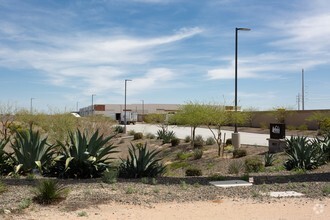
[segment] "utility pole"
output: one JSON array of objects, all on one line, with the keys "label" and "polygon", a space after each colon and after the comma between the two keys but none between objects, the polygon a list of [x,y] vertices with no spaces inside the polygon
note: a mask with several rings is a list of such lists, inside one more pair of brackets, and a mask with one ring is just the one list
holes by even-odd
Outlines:
[{"label": "utility pole", "polygon": [[305,110],[304,105],[304,69],[302,69],[302,110]]},{"label": "utility pole", "polygon": [[298,93],[297,98],[298,111],[299,109],[300,111],[300,93]]}]

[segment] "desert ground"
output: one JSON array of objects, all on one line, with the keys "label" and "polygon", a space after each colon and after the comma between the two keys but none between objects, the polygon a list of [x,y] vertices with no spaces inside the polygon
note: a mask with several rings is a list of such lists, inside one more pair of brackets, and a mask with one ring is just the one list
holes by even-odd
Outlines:
[{"label": "desert ground", "polygon": [[136,205],[126,205],[113,203],[94,206],[70,212],[61,210],[61,208],[56,206],[46,207],[39,207],[32,210],[25,214],[4,218],[7,219],[47,219],[51,220],[62,219],[98,219],[103,220],[114,219],[118,220],[122,219],[131,220],[152,220],[156,219],[160,220],[189,219],[207,219],[211,220],[226,219],[248,219],[261,220],[268,219],[287,220],[291,219],[310,220],[324,220],[329,219],[330,213],[330,199],[321,200],[289,198],[291,199],[280,199],[270,202],[259,202],[254,200],[240,199],[235,200],[231,199],[225,199],[209,201],[201,201],[185,203],[162,203],[148,207]]}]

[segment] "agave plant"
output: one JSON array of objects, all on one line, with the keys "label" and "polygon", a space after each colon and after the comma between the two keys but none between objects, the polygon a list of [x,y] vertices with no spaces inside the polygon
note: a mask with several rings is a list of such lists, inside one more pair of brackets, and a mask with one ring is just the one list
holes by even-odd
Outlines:
[{"label": "agave plant", "polygon": [[34,191],[35,196],[34,199],[37,202],[41,204],[49,204],[53,203],[58,202],[65,199],[69,193],[69,189],[64,186],[60,185],[58,182],[51,179],[48,179],[41,181],[36,187]]},{"label": "agave plant", "polygon": [[321,150],[324,152],[325,159],[328,163],[330,160],[330,136],[328,135],[327,135],[322,138],[318,138],[317,136],[317,138],[313,140],[313,144],[320,145]]},{"label": "agave plant", "polygon": [[17,173],[29,173],[36,169],[37,169],[41,172],[45,171],[51,163],[53,159],[54,151],[53,152],[54,146],[47,143],[47,138],[42,138],[38,130],[33,132],[32,125],[28,131],[17,131],[14,140],[11,144],[14,151],[11,158],[16,166],[14,171]]},{"label": "agave plant", "polygon": [[268,152],[264,155],[264,159],[265,167],[272,166],[275,160],[276,159],[275,154],[272,154]]},{"label": "agave plant", "polygon": [[285,167],[289,170],[294,169],[299,169],[308,170],[316,168],[326,162],[325,158],[325,154],[322,149],[320,144],[316,141],[311,141],[306,137],[291,137],[291,138],[287,140],[286,152],[289,158],[288,159],[285,163]]},{"label": "agave plant", "polygon": [[119,177],[128,178],[155,177],[164,173],[166,168],[166,167],[161,164],[160,159],[156,157],[160,151],[153,150],[149,151],[147,148],[147,142],[143,147],[137,147],[132,144],[130,149],[129,147],[129,154],[126,160],[122,159],[120,160],[122,161],[119,167]]},{"label": "agave plant", "polygon": [[115,148],[116,148],[113,144],[108,142],[115,136],[102,137],[104,136],[99,134],[98,130],[89,138],[86,133],[82,133],[78,130],[74,133],[69,131],[69,140],[65,143],[58,141],[58,143],[62,150],[60,154],[56,159],[56,163],[54,167],[52,173],[60,177],[79,178],[89,178],[100,177],[105,170],[110,166],[110,160],[114,158],[109,157],[110,154],[116,153]]},{"label": "agave plant", "polygon": [[11,154],[7,153],[4,149],[7,144],[10,141],[7,139],[4,139],[0,140],[0,175],[7,174],[13,171],[13,167],[12,162],[10,159]]}]

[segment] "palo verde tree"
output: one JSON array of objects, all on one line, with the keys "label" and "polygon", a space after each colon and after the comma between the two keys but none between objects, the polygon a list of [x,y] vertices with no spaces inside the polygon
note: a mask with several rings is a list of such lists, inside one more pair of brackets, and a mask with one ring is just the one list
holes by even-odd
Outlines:
[{"label": "palo verde tree", "polygon": [[218,146],[218,156],[223,156],[224,148],[223,150],[222,144],[221,131],[222,127],[230,122],[229,119],[230,119],[229,115],[227,111],[225,111],[225,107],[220,105],[203,105],[205,117],[206,120],[205,123],[208,127],[212,134]]},{"label": "palo verde tree", "polygon": [[167,115],[165,114],[159,114],[155,113],[153,114],[149,114],[145,116],[144,121],[147,123],[156,124],[161,128],[163,132],[167,132],[168,128],[168,124],[169,124],[167,119]]},{"label": "palo verde tree", "polygon": [[171,122],[175,124],[180,125],[190,126],[191,128],[191,138],[192,136],[191,146],[194,146],[195,140],[195,134],[196,128],[204,124],[205,124],[206,119],[205,114],[205,110],[204,106],[198,103],[189,102],[186,104],[181,106],[178,112],[178,113],[171,117]]}]

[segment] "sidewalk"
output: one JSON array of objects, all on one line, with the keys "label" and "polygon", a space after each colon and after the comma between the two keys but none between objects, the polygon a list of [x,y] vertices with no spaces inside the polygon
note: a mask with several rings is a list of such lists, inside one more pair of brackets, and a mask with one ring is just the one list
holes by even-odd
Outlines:
[{"label": "sidewalk", "polygon": [[[269,138],[269,134],[261,134],[242,132],[240,132],[241,144],[254,145],[268,146],[268,143],[267,138]],[[132,130],[136,131],[137,132],[141,132],[145,134],[150,133],[157,135],[156,134],[160,127],[156,125],[146,124],[137,124],[133,125],[127,125],[127,131]],[[169,130],[174,131],[176,136],[181,139],[184,139],[186,136],[191,135],[191,128],[187,127],[169,126]],[[209,137],[213,137],[212,132],[207,128],[197,128],[196,131],[196,135],[202,135],[205,140]],[[222,139],[225,133],[226,135],[226,139],[231,138],[232,131],[222,130]]]}]

